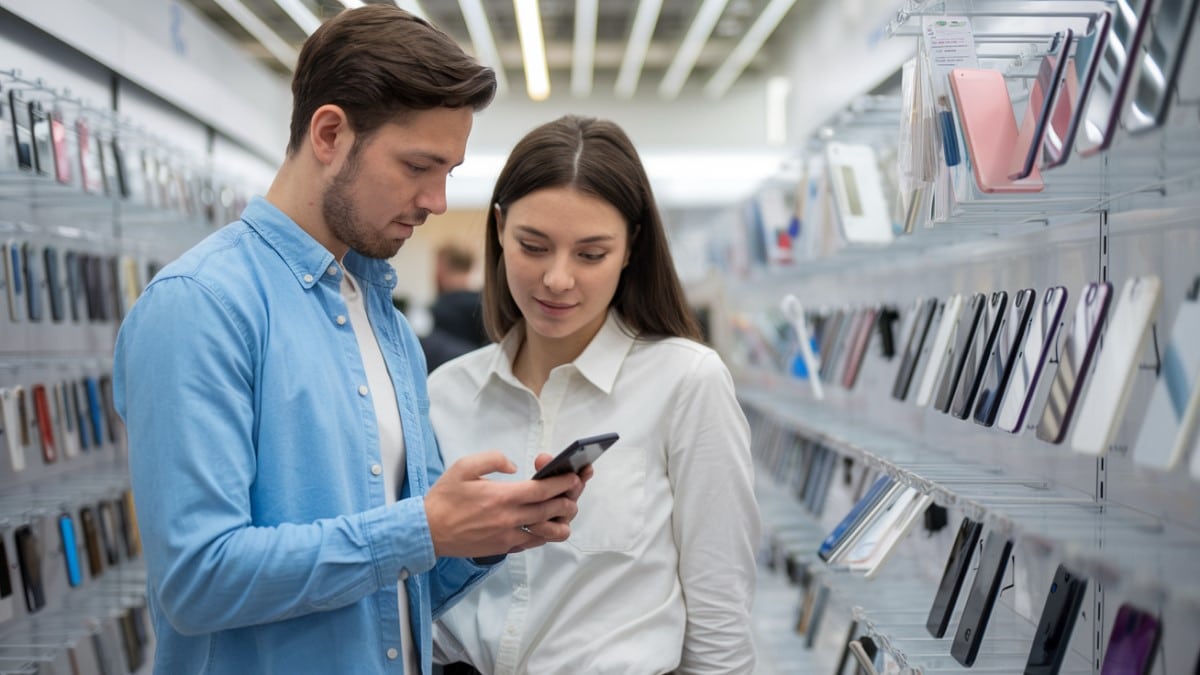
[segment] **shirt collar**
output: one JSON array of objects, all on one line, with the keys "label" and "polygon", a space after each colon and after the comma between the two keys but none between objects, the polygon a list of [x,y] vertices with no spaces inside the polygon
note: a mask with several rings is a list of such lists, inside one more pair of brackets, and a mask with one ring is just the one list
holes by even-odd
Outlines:
[{"label": "shirt collar", "polygon": [[[289,268],[299,284],[308,290],[320,281],[335,261],[333,254],[278,208],[263,197],[256,196],[251,199],[240,217],[273,248]],[[387,261],[367,258],[352,250],[347,253],[342,262],[346,269],[360,282],[393,288],[397,282],[395,272]]]},{"label": "shirt collar", "polygon": [[[610,394],[621,366],[636,339],[614,311],[610,309],[605,322],[582,353],[571,364],[587,381],[606,394]],[[481,382],[480,391],[494,378],[516,384],[517,380],[513,373],[513,360],[524,339],[525,326],[523,321],[512,328],[504,337],[492,357],[486,376]]]}]

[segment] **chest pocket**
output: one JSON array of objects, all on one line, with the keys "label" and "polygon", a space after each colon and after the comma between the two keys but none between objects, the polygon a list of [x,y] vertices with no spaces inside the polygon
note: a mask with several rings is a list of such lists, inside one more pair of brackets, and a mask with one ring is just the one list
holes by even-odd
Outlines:
[{"label": "chest pocket", "polygon": [[622,552],[630,550],[644,531],[646,487],[646,453],[644,449],[618,443],[605,452],[595,463],[593,476],[589,481],[579,502],[579,513],[571,524],[571,534],[567,543],[583,553]]}]

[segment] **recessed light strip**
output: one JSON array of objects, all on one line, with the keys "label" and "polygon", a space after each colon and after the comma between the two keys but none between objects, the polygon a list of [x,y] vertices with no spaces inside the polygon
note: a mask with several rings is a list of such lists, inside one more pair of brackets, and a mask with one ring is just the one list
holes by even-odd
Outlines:
[{"label": "recessed light strip", "polygon": [[[412,14],[428,21],[428,17],[420,4],[418,0],[395,0],[395,4],[402,9]],[[341,0],[344,2],[347,0]]]},{"label": "recessed light strip", "polygon": [[615,86],[615,93],[622,98],[631,98],[635,93],[655,26],[661,10],[662,0],[641,0],[635,18]]},{"label": "recessed light strip", "polygon": [[576,5],[571,90],[576,97],[587,97],[592,90],[599,0],[577,0]]},{"label": "recessed light strip", "polygon": [[305,33],[306,35],[310,35],[320,26],[321,22],[315,14],[298,0],[275,0],[276,5],[280,7]]},{"label": "recessed light strip", "polygon": [[274,32],[239,0],[215,0],[216,4],[220,7],[266,48],[277,60],[290,70],[294,70],[298,57],[298,51]]},{"label": "recessed light strip", "polygon": [[535,101],[543,101],[549,97],[550,89],[547,60],[541,20],[537,0],[514,0],[519,39],[521,44],[527,92],[530,98]]},{"label": "recessed light strip", "polygon": [[725,61],[709,80],[704,89],[705,93],[714,98],[722,97],[737,79],[797,0],[771,0]]},{"label": "recessed light strip", "polygon": [[703,48],[725,8],[728,0],[705,0],[685,36],[659,87],[660,96],[670,99],[677,97],[691,72]]},{"label": "recessed light strip", "polygon": [[459,4],[465,20],[477,57],[481,63],[494,69],[497,82],[497,93],[504,93],[507,88],[507,83],[502,62],[484,10],[480,0],[459,0]]}]

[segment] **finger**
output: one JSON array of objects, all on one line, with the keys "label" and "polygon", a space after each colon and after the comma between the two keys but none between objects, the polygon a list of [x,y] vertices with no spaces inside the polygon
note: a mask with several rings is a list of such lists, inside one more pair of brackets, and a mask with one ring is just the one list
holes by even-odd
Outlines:
[{"label": "finger", "polygon": [[466,456],[458,460],[447,469],[446,473],[453,473],[462,480],[470,480],[477,479],[488,474],[496,472],[510,474],[516,472],[516,466],[502,453],[498,451],[487,451]]},{"label": "finger", "polygon": [[566,523],[555,521],[547,521],[533,525],[527,527],[531,534],[526,535],[537,539],[540,542],[560,542],[565,541],[569,538],[570,532],[570,526]]},{"label": "finger", "polygon": [[589,465],[582,470],[579,474],[580,482],[578,487],[567,491],[564,495],[570,499],[576,501],[580,498],[588,481],[593,475],[592,467]]},{"label": "finger", "polygon": [[551,461],[553,457],[547,453],[541,453],[534,459],[534,466],[535,470],[539,470]]},{"label": "finger", "polygon": [[524,503],[542,502],[561,495],[578,487],[581,482],[578,476],[572,472],[543,479],[526,481],[517,484],[522,493]]}]

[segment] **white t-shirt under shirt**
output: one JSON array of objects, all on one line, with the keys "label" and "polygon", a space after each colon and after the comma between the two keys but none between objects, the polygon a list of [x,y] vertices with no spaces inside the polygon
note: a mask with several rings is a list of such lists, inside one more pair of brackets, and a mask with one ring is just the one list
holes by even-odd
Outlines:
[{"label": "white t-shirt under shirt", "polygon": [[511,364],[524,336],[519,325],[500,344],[486,347],[443,365],[430,377],[431,416],[447,466],[465,453],[494,449],[503,450],[518,467],[517,474],[490,476],[496,480],[521,480],[533,474],[533,459],[541,452],[556,454],[574,439],[611,431],[621,439],[594,463],[594,475],[582,495],[570,539],[508,556],[503,568],[444,614],[435,627],[435,662],[467,661],[486,673],[733,673],[752,673],[755,660],[750,618],[759,531],[747,422],[736,399],[730,374],[714,350],[686,339],[638,340],[627,335],[613,314],[575,362],[553,369],[538,398],[514,377]]},{"label": "white t-shirt under shirt", "polygon": [[[361,353],[369,391],[376,413],[385,490],[388,505],[395,502],[405,479],[405,447],[402,424],[394,389],[387,367],[367,315],[363,298],[356,280],[342,267],[343,277],[339,288],[348,308],[350,323],[354,331]],[[399,580],[398,587],[402,654],[406,673],[420,673],[420,668],[413,642],[407,595],[404,580]]]}]

